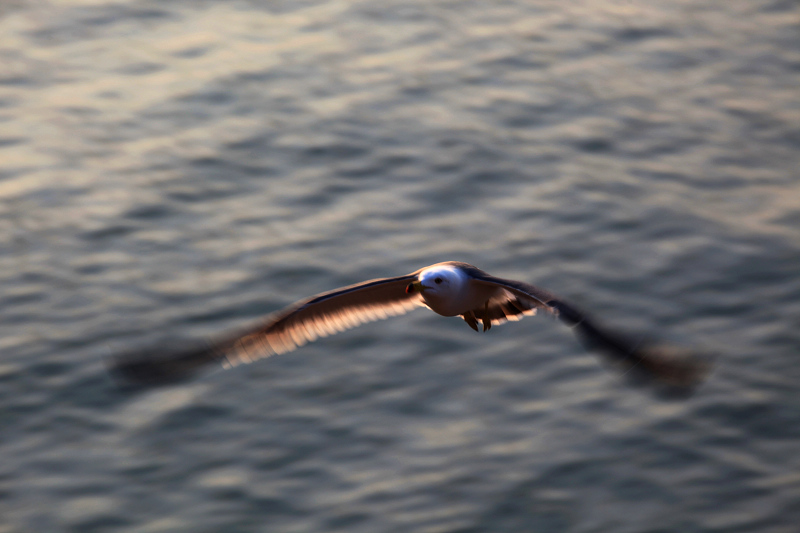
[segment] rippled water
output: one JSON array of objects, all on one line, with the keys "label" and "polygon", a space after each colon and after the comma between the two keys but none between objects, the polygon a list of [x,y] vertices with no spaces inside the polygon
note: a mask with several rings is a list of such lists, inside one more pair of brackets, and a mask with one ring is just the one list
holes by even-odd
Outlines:
[{"label": "rippled water", "polygon": [[[800,329],[800,8],[795,1],[534,1],[530,2],[296,1],[184,2],[71,0],[15,1],[0,10],[0,532],[50,531],[645,532],[794,532],[800,519]],[[685,402],[662,398],[608,371],[565,330],[547,318],[530,319],[477,335],[462,322],[419,311],[316,342],[288,355],[153,391],[120,391],[108,376],[104,361],[119,351],[213,337],[311,294],[368,278],[402,274],[441,260],[466,260],[494,274],[533,282],[574,300],[616,326],[720,353],[719,365],[707,384]]]}]

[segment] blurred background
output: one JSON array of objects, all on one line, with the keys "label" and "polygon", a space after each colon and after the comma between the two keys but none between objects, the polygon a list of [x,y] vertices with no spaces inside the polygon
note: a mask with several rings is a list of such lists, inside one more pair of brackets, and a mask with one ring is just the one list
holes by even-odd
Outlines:
[{"label": "blurred background", "polygon": [[[800,275],[800,7],[794,0],[372,1],[5,0],[0,8],[0,531],[247,532],[794,532],[800,520]],[[608,371],[560,325],[542,316],[476,334],[461,321],[419,311],[312,343],[294,353],[224,372],[212,371],[179,386],[136,392],[120,390],[107,374],[105,360],[119,352],[217,336],[317,292],[375,277],[400,275],[444,259],[467,261],[495,275],[536,283],[570,299],[615,326],[721,355],[710,381],[685,402],[661,398]]]}]

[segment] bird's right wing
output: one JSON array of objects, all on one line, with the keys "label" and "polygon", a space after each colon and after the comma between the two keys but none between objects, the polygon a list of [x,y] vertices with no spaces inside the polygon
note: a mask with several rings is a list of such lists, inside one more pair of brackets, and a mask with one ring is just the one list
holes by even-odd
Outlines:
[{"label": "bird's right wing", "polygon": [[417,272],[404,276],[371,280],[324,293],[296,303],[268,317],[264,323],[256,327],[203,346],[173,353],[137,353],[124,355],[113,362],[112,373],[129,383],[153,383],[178,380],[211,363],[218,362],[227,367],[290,351],[316,339],[355,327],[361,324],[405,313],[424,304],[419,294],[407,293],[405,289],[408,284],[416,279]]}]

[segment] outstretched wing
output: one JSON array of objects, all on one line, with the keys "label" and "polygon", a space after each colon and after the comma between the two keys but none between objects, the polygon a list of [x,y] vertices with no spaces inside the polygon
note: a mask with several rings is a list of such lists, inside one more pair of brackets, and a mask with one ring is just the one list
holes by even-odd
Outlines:
[{"label": "outstretched wing", "polygon": [[209,363],[218,362],[227,367],[249,362],[272,355],[291,351],[313,340],[355,327],[361,324],[406,313],[416,307],[425,306],[419,294],[405,292],[405,287],[417,277],[416,272],[405,276],[372,280],[330,291],[296,303],[272,315],[260,326],[204,346],[175,353],[139,353],[122,356],[113,363],[112,372],[127,382],[140,383],[172,381],[185,377]]},{"label": "outstretched wing", "polygon": [[705,379],[713,367],[713,357],[669,345],[642,342],[641,338],[637,338],[602,325],[572,304],[541,288],[522,282],[494,277],[472,266],[470,273],[477,283],[494,285],[500,289],[485,308],[475,310],[474,314],[479,321],[486,317],[494,324],[519,319],[527,314],[533,314],[539,307],[556,316],[574,331],[586,348],[600,352],[627,372],[631,370],[646,378],[653,378],[668,385],[683,388],[694,387]]}]

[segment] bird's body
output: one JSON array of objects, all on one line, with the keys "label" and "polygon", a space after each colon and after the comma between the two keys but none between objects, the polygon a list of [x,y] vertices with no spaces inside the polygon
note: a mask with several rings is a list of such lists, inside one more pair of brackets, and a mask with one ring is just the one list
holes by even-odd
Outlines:
[{"label": "bird's body", "polygon": [[476,269],[465,264],[462,266],[456,263],[441,263],[423,269],[418,273],[419,283],[409,285],[419,292],[426,306],[436,313],[446,317],[461,316],[473,312],[483,310],[492,300],[502,297],[503,289],[493,284],[481,283],[474,277],[469,275],[465,267]]},{"label": "bird's body", "polygon": [[431,266],[421,270],[418,275],[419,281],[415,284],[410,284],[407,288],[408,292],[419,291],[426,306],[436,313],[448,317],[461,315],[483,305],[491,296],[495,289],[486,286],[481,290],[477,287],[469,287],[472,283],[472,279],[466,274],[464,270],[445,263]]},{"label": "bird's body", "polygon": [[437,314],[448,317],[461,316],[475,331],[481,323],[484,331],[509,320],[515,321],[541,310],[558,318],[572,328],[587,345],[611,356],[613,360],[647,371],[660,380],[683,387],[695,385],[705,377],[710,367],[708,362],[686,353],[660,347],[647,349],[625,336],[601,327],[572,305],[546,291],[527,283],[495,277],[467,263],[451,261],[431,265],[404,276],[376,279],[330,291],[296,303],[270,316],[258,327],[219,340],[201,349],[191,349],[180,353],[127,355],[115,360],[114,372],[127,381],[144,383],[168,381],[184,377],[209,363],[218,362],[226,367],[293,350],[308,342],[369,322],[405,313],[417,307],[428,307]]}]

